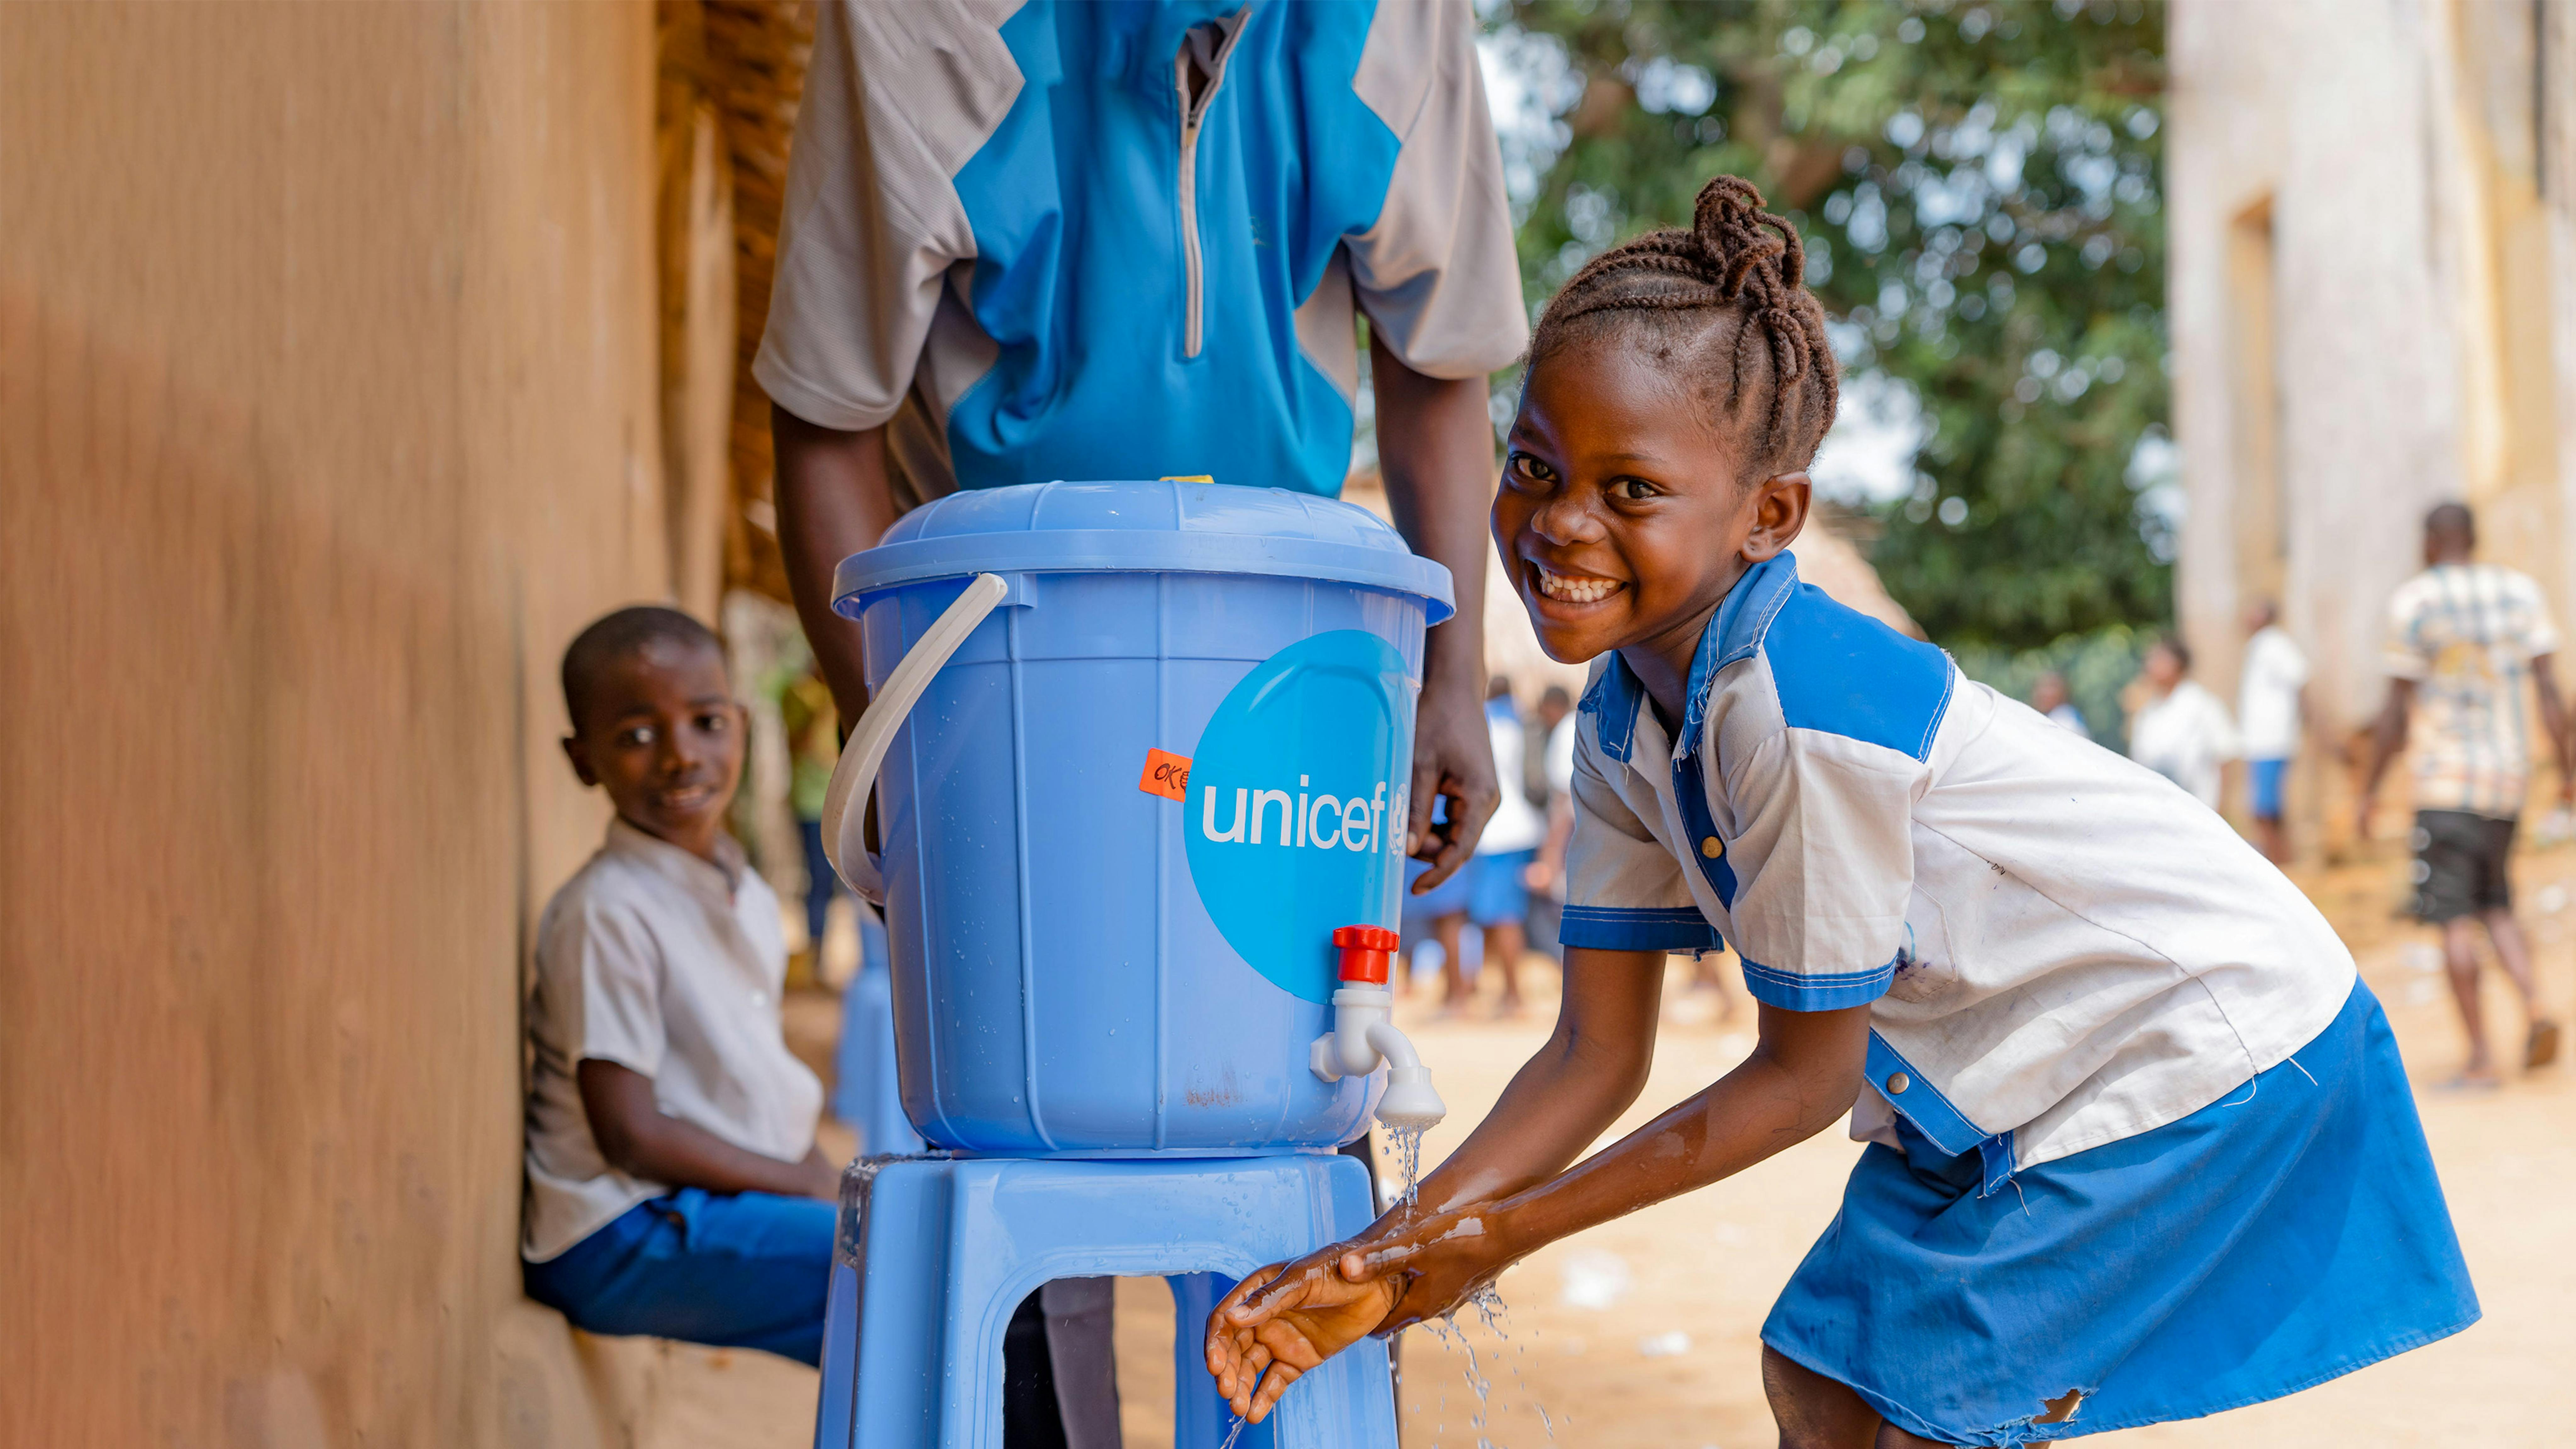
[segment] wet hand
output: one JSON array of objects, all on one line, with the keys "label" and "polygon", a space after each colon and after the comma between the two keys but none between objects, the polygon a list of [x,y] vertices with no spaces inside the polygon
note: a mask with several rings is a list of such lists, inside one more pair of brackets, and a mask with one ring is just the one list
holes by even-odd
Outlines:
[{"label": "wet hand", "polygon": [[1451,1313],[1492,1282],[1521,1255],[1510,1243],[1498,1204],[1479,1201],[1451,1211],[1427,1214],[1408,1223],[1400,1230],[1349,1246],[1336,1265],[1340,1278],[1354,1285],[1381,1281],[1395,1286],[1393,1306],[1375,1329],[1385,1334]]},{"label": "wet hand", "polygon": [[1206,1363],[1236,1415],[1259,1423],[1298,1377],[1365,1335],[1389,1333],[1450,1312],[1493,1280],[1519,1255],[1507,1248],[1492,1204],[1479,1204],[1466,1209],[1415,1217],[1392,1232],[1384,1231],[1394,1219],[1382,1220],[1369,1238],[1324,1249],[1295,1263],[1251,1274],[1210,1314]]},{"label": "wet hand", "polygon": [[1207,1324],[1204,1358],[1220,1393],[1238,1417],[1257,1423],[1265,1419],[1281,1397],[1301,1375],[1377,1328],[1395,1305],[1398,1288],[1390,1282],[1349,1280],[1339,1270],[1347,1245],[1334,1245],[1293,1264],[1272,1266],[1250,1274],[1213,1310]]}]

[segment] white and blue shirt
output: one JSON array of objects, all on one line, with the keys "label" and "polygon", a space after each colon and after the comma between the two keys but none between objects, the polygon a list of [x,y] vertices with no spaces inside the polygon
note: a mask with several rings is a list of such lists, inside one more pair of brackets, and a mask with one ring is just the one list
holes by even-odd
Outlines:
[{"label": "white and blue shirt", "polygon": [[2351,954],[2304,895],[2212,812],[2170,782],[1962,676],[1942,650],[1908,638],[1800,583],[1786,553],[1753,568],[1734,586],[1697,646],[1681,729],[1673,733],[1615,652],[1597,664],[1579,716],[1564,944],[1605,949],[1685,951],[1735,944],[1749,991],[1766,1004],[1800,1011],[1870,1006],[1869,1092],[1855,1108],[1855,1136],[1901,1113],[1945,1153],[1982,1152],[1990,1191],[2014,1170],[2147,1131],[2211,1104],[2289,1056],[2332,1022],[2356,979]]},{"label": "white and blue shirt", "polygon": [[1448,380],[1483,376],[1516,358],[1528,337],[1508,198],[1466,1],[1303,4],[1214,0],[1105,4],[1028,0],[827,0],[821,7],[789,166],[773,292],[753,374],[776,403],[811,423],[852,431],[883,426],[901,506],[956,490],[1055,480],[1211,474],[1219,481],[1337,495],[1350,463],[1358,385],[1357,316],[1413,371]]}]

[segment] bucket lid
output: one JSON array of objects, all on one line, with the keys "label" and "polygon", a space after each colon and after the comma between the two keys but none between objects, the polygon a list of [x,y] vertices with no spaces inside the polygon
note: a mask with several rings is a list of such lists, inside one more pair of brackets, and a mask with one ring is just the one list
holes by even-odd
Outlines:
[{"label": "bucket lid", "polygon": [[1444,566],[1414,554],[1393,527],[1356,505],[1283,490],[1164,479],[1160,481],[1055,482],[963,491],[930,502],[899,519],[877,547],[848,557],[837,568],[832,595],[836,611],[854,618],[866,596],[925,580],[977,574],[1129,571],[1246,574],[1327,580],[1413,595],[1427,602],[1428,623],[1437,624],[1454,615],[1452,581]]}]

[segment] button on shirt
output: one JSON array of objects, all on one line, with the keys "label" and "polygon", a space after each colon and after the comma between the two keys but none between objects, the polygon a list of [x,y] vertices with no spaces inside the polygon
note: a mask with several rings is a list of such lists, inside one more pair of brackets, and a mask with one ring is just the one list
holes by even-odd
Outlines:
[{"label": "button on shirt", "polygon": [[2147,1131],[2208,1105],[2289,1056],[2333,1020],[2356,978],[2351,956],[2311,903],[2218,817],[2170,782],[1960,675],[1947,656],[1801,585],[1788,553],[1753,568],[1731,591],[1697,647],[1679,743],[1615,653],[1598,664],[1580,711],[1564,944],[1612,950],[1693,950],[1734,942],[1750,992],[1769,1005],[1802,1011],[1870,1006],[1869,1082],[1854,1129],[1893,1108],[1946,1153],[1980,1150],[1991,1191],[2014,1169]]},{"label": "button on shirt", "polygon": [[2530,731],[2524,687],[2531,659],[2553,653],[2558,641],[2539,587],[2529,576],[2486,564],[2443,564],[2417,574],[2392,595],[2385,666],[2391,677],[2415,681],[2419,719],[2411,735],[2416,809],[2456,810],[2507,820],[2518,816],[2527,790],[2530,765]]},{"label": "button on shirt", "polygon": [[823,1096],[820,1081],[784,1045],[780,1014],[786,955],[777,897],[722,836],[723,868],[617,819],[599,852],[553,897],[540,922],[529,1027],[534,1053],[528,1109],[526,1166],[530,1189],[522,1253],[530,1262],[552,1259],[636,1204],[670,1191],[670,1185],[629,1176],[608,1164],[591,1132],[574,1073],[585,1057],[614,1062],[651,1078],[660,1110],[746,1150],[784,1161],[801,1161],[812,1148]]}]

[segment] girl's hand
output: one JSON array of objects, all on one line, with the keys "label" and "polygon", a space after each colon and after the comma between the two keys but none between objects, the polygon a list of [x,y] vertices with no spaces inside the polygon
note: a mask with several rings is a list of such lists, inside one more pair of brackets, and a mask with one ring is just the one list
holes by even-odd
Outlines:
[{"label": "girl's hand", "polygon": [[[1341,1279],[1354,1284],[1381,1282],[1395,1287],[1393,1307],[1375,1330],[1386,1334],[1452,1313],[1520,1257],[1522,1250],[1508,1246],[1500,1204],[1489,1201],[1420,1217],[1396,1232],[1351,1246],[1336,1265]],[[1253,1308],[1262,1298],[1257,1294],[1245,1306]]]},{"label": "girl's hand", "polygon": [[1236,1415],[1260,1423],[1299,1376],[1368,1333],[1385,1334],[1449,1312],[1500,1274],[1519,1255],[1504,1248],[1493,1203],[1419,1218],[1382,1237],[1330,1247],[1277,1271],[1251,1274],[1211,1313],[1207,1338],[1207,1365]]},{"label": "girl's hand", "polygon": [[1274,1265],[1248,1275],[1213,1309],[1207,1324],[1204,1358],[1219,1390],[1237,1416],[1258,1424],[1302,1373],[1374,1330],[1395,1306],[1397,1290],[1393,1283],[1347,1281],[1338,1270],[1349,1245],[1336,1244],[1289,1265]]}]

